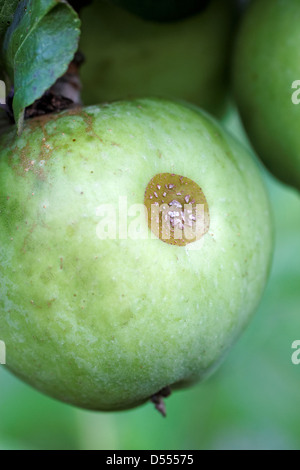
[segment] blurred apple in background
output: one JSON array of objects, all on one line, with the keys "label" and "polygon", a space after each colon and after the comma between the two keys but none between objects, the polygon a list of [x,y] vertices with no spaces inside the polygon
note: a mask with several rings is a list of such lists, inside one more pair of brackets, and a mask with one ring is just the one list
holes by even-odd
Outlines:
[{"label": "blurred apple in background", "polygon": [[300,80],[300,57],[299,53],[300,35],[300,0],[253,0],[246,11],[238,34],[234,61],[233,78],[235,95],[239,110],[247,133],[254,148],[271,172],[280,180],[300,190]]},{"label": "blurred apple in background", "polygon": [[159,21],[173,21],[183,19],[183,18],[197,13],[209,5],[210,0],[158,0],[108,0],[109,2],[122,7],[130,12],[135,14],[146,20]]},{"label": "blurred apple in background", "polygon": [[90,6],[82,10],[82,26],[81,49],[86,57],[86,63],[82,66],[81,74],[83,89],[83,102],[87,105],[108,101],[135,97],[154,96],[174,98],[191,102],[215,114],[221,114],[224,110],[228,89],[227,77],[228,67],[228,59],[236,13],[234,2],[230,0],[212,0],[204,11],[188,19],[166,24],[145,21],[113,5],[97,0]]}]

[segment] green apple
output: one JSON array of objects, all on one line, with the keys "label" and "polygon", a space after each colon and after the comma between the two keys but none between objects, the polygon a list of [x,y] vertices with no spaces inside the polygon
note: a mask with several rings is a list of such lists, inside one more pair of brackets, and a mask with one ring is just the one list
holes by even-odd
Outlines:
[{"label": "green apple", "polygon": [[228,88],[227,83],[228,57],[231,41],[235,10],[231,1],[213,0],[205,11],[191,18],[179,22],[164,24],[147,22],[115,6],[96,1],[91,7],[82,10],[82,26],[81,49],[86,57],[86,63],[82,66],[83,101],[86,105],[127,98],[153,96],[181,99],[195,104],[214,114],[221,115],[224,109]]},{"label": "green apple", "polygon": [[[0,139],[0,167],[0,338],[7,346],[7,363],[10,370],[36,388],[67,403],[95,410],[118,410],[137,406],[167,388],[181,388],[203,379],[214,370],[255,312],[267,280],[272,252],[272,227],[268,198],[257,165],[248,153],[210,117],[198,109],[159,99],[143,99],[72,110],[27,121],[22,136],[17,138],[14,130]],[[169,237],[164,233],[162,213],[169,216],[165,226],[170,228]],[[167,206],[167,212],[154,212],[158,207]],[[186,229],[195,228],[191,235]]]},{"label": "green apple", "polygon": [[246,130],[255,149],[271,172],[284,182],[300,189],[300,92],[300,66],[299,55],[300,33],[299,25],[300,13],[300,0],[283,0],[279,1],[267,0],[254,0],[250,5],[241,26],[237,39],[234,63],[234,88],[236,98]]},{"label": "green apple", "polygon": [[147,20],[158,21],[171,21],[178,20],[196,13],[205,8],[208,4],[210,0],[185,0],[184,2],[180,0],[109,0],[110,2],[120,6],[133,13]]}]

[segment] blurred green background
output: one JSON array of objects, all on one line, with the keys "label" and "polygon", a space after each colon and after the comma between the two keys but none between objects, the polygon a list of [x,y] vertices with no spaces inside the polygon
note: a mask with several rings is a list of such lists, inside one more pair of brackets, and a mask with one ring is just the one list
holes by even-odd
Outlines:
[{"label": "blurred green background", "polygon": [[[130,411],[115,413],[96,413],[80,410],[57,402],[35,391],[11,375],[4,366],[0,366],[0,449],[86,449],[129,450],[151,449],[155,450],[174,449],[186,450],[203,449],[300,449],[300,366],[291,364],[292,342],[300,338],[300,199],[298,194],[277,182],[270,175],[264,174],[270,193],[276,228],[276,243],[274,261],[270,280],[259,309],[252,322],[216,373],[205,382],[185,391],[177,392],[167,400],[167,418],[163,419],[150,403]],[[247,145],[235,110],[231,107],[223,123]]]}]

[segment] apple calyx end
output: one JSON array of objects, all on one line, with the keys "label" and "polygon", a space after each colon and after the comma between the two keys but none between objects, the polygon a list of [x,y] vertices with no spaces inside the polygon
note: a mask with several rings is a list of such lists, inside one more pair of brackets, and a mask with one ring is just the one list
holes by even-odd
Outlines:
[{"label": "apple calyx end", "polygon": [[170,396],[172,392],[171,393],[171,389],[168,385],[167,387],[165,387],[155,394],[151,396],[151,402],[155,405],[155,409],[165,418],[166,416],[166,406],[164,400],[164,398],[166,398]]}]

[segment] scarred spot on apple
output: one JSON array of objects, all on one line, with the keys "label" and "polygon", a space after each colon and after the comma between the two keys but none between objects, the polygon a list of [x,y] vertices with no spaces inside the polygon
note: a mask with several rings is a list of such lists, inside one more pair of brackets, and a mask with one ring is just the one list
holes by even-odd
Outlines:
[{"label": "scarred spot on apple", "polygon": [[186,177],[180,175],[167,173],[162,173],[154,176],[148,184],[145,192],[144,203],[147,210],[148,226],[151,231],[159,238],[163,241],[171,245],[184,246],[195,241],[200,239],[209,229],[210,221],[208,204],[205,196],[201,188],[192,180]]}]

